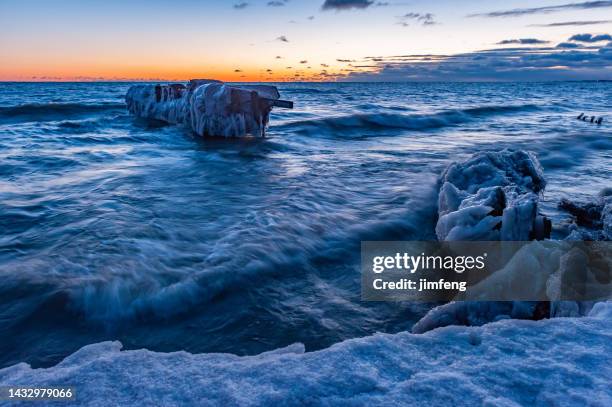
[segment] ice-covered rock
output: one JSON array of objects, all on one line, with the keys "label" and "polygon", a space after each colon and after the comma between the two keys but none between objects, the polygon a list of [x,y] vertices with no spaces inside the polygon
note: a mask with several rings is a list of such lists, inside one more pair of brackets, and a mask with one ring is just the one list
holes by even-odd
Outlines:
[{"label": "ice-covered rock", "polygon": [[485,152],[476,154],[466,161],[451,164],[442,175],[438,206],[439,218],[435,229],[439,240],[455,241],[459,240],[478,241],[492,241],[497,240],[524,241],[544,237],[550,233],[550,224],[542,217],[538,216],[538,206],[539,194],[546,185],[542,169],[536,157],[531,152],[503,150],[499,152]]},{"label": "ice-covered rock", "polygon": [[572,215],[576,226],[567,239],[572,240],[612,240],[612,190],[606,188],[600,192],[599,196],[586,202],[574,201],[567,199],[563,199],[559,204],[559,208],[566,211]]},{"label": "ice-covered rock", "polygon": [[421,335],[407,333],[383,334],[345,341],[320,351],[305,353],[303,347],[299,345],[255,356],[240,357],[226,354],[157,353],[146,350],[121,351],[121,343],[106,342],[84,347],[56,366],[46,369],[34,369],[24,363],[0,370],[0,386],[23,385],[39,387],[74,386],[79,405],[98,406],[163,405],[236,406],[269,406],[273,405],[346,406],[439,405],[468,406],[608,406],[612,405],[612,364],[609,359],[612,352],[612,303],[598,303],[587,317],[530,321],[506,319],[480,327],[447,327]]},{"label": "ice-covered rock", "polygon": [[[174,124],[185,124],[200,136],[213,136],[236,137],[248,135],[264,136],[272,107],[279,104],[278,100],[280,96],[276,87],[265,85],[230,85],[214,80],[191,80],[187,86],[181,84],[161,85],[137,85],[130,87],[126,95],[126,101],[129,112],[140,117],[159,120]],[[283,105],[290,106],[291,102],[282,102]]]},{"label": "ice-covered rock", "polygon": [[[610,257],[611,246],[606,243],[600,244],[576,244],[567,241],[547,242],[534,241],[521,247],[509,260],[505,265],[486,278],[474,284],[468,289],[470,301],[464,301],[460,293],[453,302],[438,306],[432,309],[413,326],[412,332],[421,333],[440,327],[450,325],[462,325],[475,326],[485,324],[500,318],[537,319],[553,317],[586,315],[596,301],[612,300],[612,261]],[[493,298],[498,301],[478,301]]]},{"label": "ice-covered rock", "polygon": [[[612,189],[607,188],[601,191],[597,197],[587,202],[572,201],[567,199],[562,200],[559,205],[559,208],[568,212],[574,217],[575,225],[569,236],[564,240],[576,241],[591,240],[597,241],[602,240],[608,241],[612,240]],[[574,317],[586,315],[594,304],[594,301],[555,301],[551,303],[551,317]],[[605,278],[600,280],[605,283]]]},{"label": "ice-covered rock", "polygon": [[[507,149],[497,152],[480,152],[465,161],[452,163],[442,174],[438,202],[438,218],[436,233],[439,240],[452,241],[526,241],[550,236],[551,223],[538,214],[539,193],[545,188],[546,183],[541,165],[533,153],[525,151],[512,151]],[[431,310],[413,327],[413,332],[420,333],[443,326],[452,325],[481,325],[503,317],[538,319],[549,316],[541,310],[547,306],[534,302],[515,301],[499,302],[462,301],[446,303]],[[479,284],[478,290],[486,290],[487,284],[495,284],[495,289],[499,291],[499,277],[510,285],[514,281],[508,278],[515,273],[511,270],[506,269],[498,271],[503,277],[493,275]]]}]

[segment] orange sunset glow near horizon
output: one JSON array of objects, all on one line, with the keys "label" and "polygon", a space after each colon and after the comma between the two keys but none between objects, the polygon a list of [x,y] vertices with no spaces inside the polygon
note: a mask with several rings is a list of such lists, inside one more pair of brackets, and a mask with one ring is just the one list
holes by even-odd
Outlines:
[{"label": "orange sunset glow near horizon", "polygon": [[541,1],[535,6],[532,1],[453,1],[396,3],[365,0],[207,1],[185,0],[84,1],[1,0],[0,8],[0,81],[183,81],[195,78],[209,78],[235,82],[326,81],[370,81],[573,80],[612,79],[612,36],[612,1],[586,2]]}]

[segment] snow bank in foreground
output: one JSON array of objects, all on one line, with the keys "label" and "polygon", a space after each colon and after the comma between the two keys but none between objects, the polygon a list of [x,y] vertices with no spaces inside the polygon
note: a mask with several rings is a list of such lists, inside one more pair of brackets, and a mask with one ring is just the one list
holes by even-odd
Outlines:
[{"label": "snow bank in foreground", "polygon": [[70,385],[76,388],[78,402],[90,405],[227,405],[261,406],[266,405],[408,405],[412,403],[461,406],[573,405],[612,406],[612,364],[609,359],[612,352],[612,303],[600,303],[584,318],[561,318],[539,321],[505,320],[479,327],[447,327],[421,335],[406,333],[377,335],[343,342],[321,351],[306,353],[300,344],[276,351],[249,357],[220,354],[193,355],[185,352],[165,354],[142,350],[121,352],[119,342],[107,342],[85,347],[50,369],[32,369],[24,363],[0,370],[0,385]]}]

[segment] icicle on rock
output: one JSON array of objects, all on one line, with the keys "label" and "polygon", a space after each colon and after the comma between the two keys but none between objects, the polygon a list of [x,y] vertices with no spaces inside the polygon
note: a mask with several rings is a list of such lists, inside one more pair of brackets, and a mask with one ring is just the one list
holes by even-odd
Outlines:
[{"label": "icicle on rock", "polygon": [[546,184],[541,166],[535,156],[530,152],[505,150],[498,152],[477,153],[466,161],[451,164],[442,175],[438,211],[439,217],[436,227],[437,239],[446,241],[471,240],[493,241],[497,240],[524,241],[549,237],[551,228],[550,221],[538,214],[539,193],[543,190]]},{"label": "icicle on rock", "polygon": [[126,95],[126,101],[129,112],[139,117],[159,120],[173,124],[184,124],[201,136],[241,137],[249,135],[264,137],[269,120],[269,115],[273,106],[288,108],[292,108],[294,103],[279,100],[280,95],[276,87],[265,85],[230,85],[214,80],[191,80],[187,86],[181,84],[161,85],[137,85],[130,87]]}]

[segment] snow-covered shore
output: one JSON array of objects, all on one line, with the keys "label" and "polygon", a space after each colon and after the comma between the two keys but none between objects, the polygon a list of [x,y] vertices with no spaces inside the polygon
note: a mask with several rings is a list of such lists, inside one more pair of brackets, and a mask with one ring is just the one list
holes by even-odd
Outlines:
[{"label": "snow-covered shore", "polygon": [[0,385],[75,386],[78,403],[96,406],[129,405],[218,405],[235,406],[292,405],[407,405],[411,403],[461,406],[487,405],[494,406],[539,405],[572,406],[612,406],[611,367],[608,356],[612,351],[612,302],[597,304],[588,316],[580,318],[558,318],[538,321],[518,320],[503,320],[479,327],[445,327],[420,335],[408,333],[382,334],[343,342],[321,351],[305,353],[302,345],[297,344],[277,351],[245,357],[223,354],[158,353],[145,350],[122,351],[120,342],[107,342],[86,346],[53,368],[33,369],[24,363],[0,370]]}]

